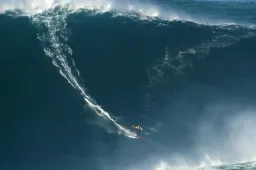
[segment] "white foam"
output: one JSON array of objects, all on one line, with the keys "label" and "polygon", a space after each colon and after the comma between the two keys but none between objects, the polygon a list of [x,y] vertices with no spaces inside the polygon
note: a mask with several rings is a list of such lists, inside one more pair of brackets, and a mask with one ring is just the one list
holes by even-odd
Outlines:
[{"label": "white foam", "polygon": [[[199,164],[197,165],[189,165],[186,161],[181,159],[181,162],[184,162],[178,165],[172,165],[172,164],[167,162],[168,161],[161,161],[157,164],[156,165],[154,170],[199,170],[206,169],[210,170],[220,166],[224,164],[219,160],[214,160],[210,158],[208,154],[205,154],[204,160]],[[176,163],[178,162],[174,163],[174,164],[178,164]]]},{"label": "white foam", "polygon": [[40,1],[34,0],[4,0],[0,1],[0,12],[3,12],[7,10],[13,10],[17,9],[21,10],[25,13],[41,13],[46,10],[56,5],[54,0],[38,0]]},{"label": "white foam", "polygon": [[229,2],[242,3],[246,3],[251,2],[249,3],[254,2],[256,1],[254,0],[196,0],[199,1],[205,1],[203,2],[207,1],[218,2],[223,2],[224,3]]},{"label": "white foam", "polygon": [[112,11],[119,15],[133,15],[133,13],[138,14],[141,19],[158,18],[169,21],[178,20],[185,21],[189,21],[201,24],[212,25],[232,25],[236,23],[223,21],[224,22],[213,20],[205,19],[198,19],[194,17],[187,13],[177,10],[170,8],[166,9],[160,6],[153,3],[145,3],[133,1],[128,1],[106,0],[9,0],[2,0],[0,3],[0,12],[4,12],[8,10],[13,10],[18,9],[22,11],[26,15],[33,15],[42,13],[44,11],[48,10],[57,6],[57,5],[62,6],[69,6],[70,11],[76,11],[80,9],[92,10],[96,10],[99,12],[105,12]]}]

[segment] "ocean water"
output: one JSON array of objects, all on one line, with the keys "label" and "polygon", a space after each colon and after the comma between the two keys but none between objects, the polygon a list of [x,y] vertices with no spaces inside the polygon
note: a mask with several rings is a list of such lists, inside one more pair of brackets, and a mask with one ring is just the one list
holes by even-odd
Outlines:
[{"label": "ocean water", "polygon": [[[0,163],[1,169],[12,170],[57,170],[135,170],[206,169],[256,169],[255,125],[256,117],[255,103],[256,99],[256,66],[256,2],[252,0],[207,0],[133,1],[83,0],[64,1],[44,0],[38,1],[16,0],[12,1],[0,0],[1,97],[1,118]],[[139,125],[143,127],[140,140],[136,138],[136,132],[132,125]]]}]

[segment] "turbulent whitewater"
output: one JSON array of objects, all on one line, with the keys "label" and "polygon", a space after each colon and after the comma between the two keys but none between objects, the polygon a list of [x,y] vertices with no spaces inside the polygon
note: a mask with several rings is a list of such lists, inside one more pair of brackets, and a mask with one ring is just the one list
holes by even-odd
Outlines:
[{"label": "turbulent whitewater", "polygon": [[[0,1],[1,20],[25,23],[24,18],[29,19],[37,33],[37,38],[44,53],[71,87],[81,96],[84,102],[84,111],[89,120],[93,117],[93,127],[99,126],[111,134],[119,134],[132,139],[136,139],[136,132],[130,126],[137,123],[142,123],[145,130],[143,136],[144,144],[139,145],[138,151],[144,159],[133,164],[127,163],[127,169],[152,169],[156,170],[173,169],[252,169],[256,168],[255,162],[256,152],[254,132],[256,127],[253,122],[256,118],[253,100],[256,95],[248,89],[253,89],[255,68],[253,63],[256,52],[252,45],[256,43],[256,3],[252,1],[178,1],[174,0],[169,2],[140,1],[105,1],[101,0],[91,1],[82,0],[68,1],[7,1]],[[129,151],[130,147],[121,147],[125,154]],[[117,164],[116,169],[125,169],[121,164]],[[107,167],[103,166],[97,169],[109,169],[114,163]],[[157,151],[150,151],[155,147]]]}]

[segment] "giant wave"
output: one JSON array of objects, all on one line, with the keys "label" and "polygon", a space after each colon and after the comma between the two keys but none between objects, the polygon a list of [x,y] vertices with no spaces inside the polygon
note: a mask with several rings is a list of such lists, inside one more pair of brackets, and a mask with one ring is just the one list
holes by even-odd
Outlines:
[{"label": "giant wave", "polygon": [[[43,44],[43,48],[45,55],[51,58],[53,64],[72,87],[78,91],[83,98],[85,103],[97,116],[101,117],[103,122],[105,121],[115,126],[114,132],[125,135],[130,138],[136,138],[135,132],[127,126],[120,123],[116,117],[119,114],[112,115],[97,103],[97,99],[90,96],[86,89],[90,85],[89,78],[82,77],[90,77],[84,73],[90,69],[104,68],[109,75],[114,74],[120,80],[123,76],[129,79],[130,73],[138,74],[139,85],[143,85],[143,94],[136,94],[146,101],[142,104],[149,112],[160,106],[165,104],[162,98],[166,91],[166,87],[163,88],[164,83],[172,81],[173,78],[182,77],[188,70],[193,68],[195,63],[199,60],[203,59],[213,50],[229,47],[244,40],[255,38],[256,30],[253,24],[247,22],[243,23],[230,20],[229,22],[219,20],[216,22],[212,19],[206,19],[202,18],[198,20],[185,13],[173,12],[175,13],[169,13],[156,5],[151,5],[151,3],[145,3],[109,1],[79,1],[75,2],[61,1],[37,1],[13,2],[11,3],[2,1],[1,7],[3,14],[11,17],[28,16],[38,31],[38,40]],[[80,60],[73,56],[76,50],[93,51],[85,54],[85,58],[93,57],[92,62],[97,68],[92,68],[84,62],[74,62]],[[149,135],[156,132],[160,127],[158,122],[150,122],[147,126],[145,134]],[[99,63],[97,59],[101,57],[101,55],[105,55],[109,57],[114,56],[108,66],[104,63]],[[74,25],[88,25],[88,27],[84,32],[84,36],[80,37],[76,32],[82,32],[79,28]],[[102,79],[102,75],[94,73],[94,82],[103,84],[108,82],[96,81]],[[172,167],[166,163],[162,163],[155,169],[169,169],[178,167]],[[120,51],[113,51],[108,47],[104,48],[108,43],[112,44],[116,48],[120,48]],[[219,166],[222,164],[220,160],[215,168],[222,168],[229,169],[230,165]],[[86,44],[89,47],[80,47],[74,41],[78,41],[82,44]],[[132,71],[128,68],[124,65],[134,66]],[[124,79],[115,83],[128,83]],[[203,164],[195,168],[205,167],[209,166]],[[97,48],[101,48],[102,52],[97,52]],[[230,167],[238,166],[241,164],[235,164]],[[182,170],[190,167],[180,167]],[[144,60],[137,60],[141,56]],[[248,166],[255,166],[248,162]],[[118,34],[122,37],[118,40]],[[116,74],[119,70],[122,74]],[[84,70],[81,74],[79,70]],[[118,44],[122,41],[122,45]],[[125,74],[129,70],[129,74]]]}]

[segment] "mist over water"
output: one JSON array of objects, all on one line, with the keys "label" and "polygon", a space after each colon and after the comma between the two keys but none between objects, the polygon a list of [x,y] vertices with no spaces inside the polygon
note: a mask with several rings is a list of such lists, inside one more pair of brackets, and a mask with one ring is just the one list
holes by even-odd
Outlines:
[{"label": "mist over water", "polygon": [[[149,1],[81,1],[8,1],[0,0],[1,19],[2,51],[4,56],[1,60],[4,84],[2,89],[12,89],[13,85],[19,87],[16,92],[2,90],[6,100],[3,112],[3,139],[4,153],[8,153],[4,164],[6,169],[16,169],[19,165],[26,169],[51,169],[55,167],[63,169],[80,169],[86,167],[97,169],[152,169],[156,170],[175,169],[209,169],[253,168],[255,156],[254,137],[255,101],[255,55],[256,31],[255,27],[256,17],[256,4],[252,1],[163,1],[159,2]],[[140,140],[136,139],[136,133],[132,125],[140,124],[144,129]],[[17,108],[22,108],[22,116],[18,115],[19,110],[10,109],[15,100],[25,101],[17,104]],[[35,98],[32,112],[31,98]],[[6,129],[11,129],[8,134]]]}]

